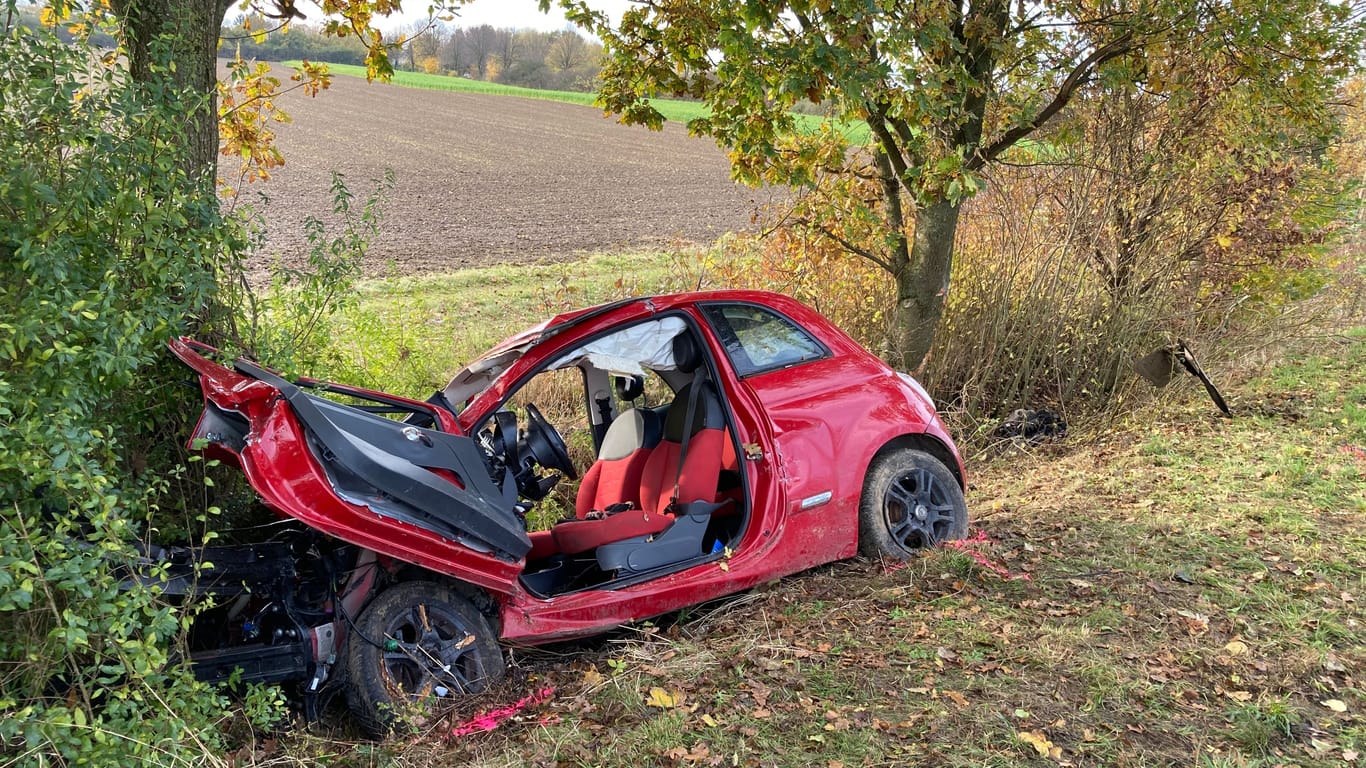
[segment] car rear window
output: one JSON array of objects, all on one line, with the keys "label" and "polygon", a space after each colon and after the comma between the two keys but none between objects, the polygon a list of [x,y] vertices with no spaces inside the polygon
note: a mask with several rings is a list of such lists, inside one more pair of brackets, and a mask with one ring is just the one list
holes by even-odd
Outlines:
[{"label": "car rear window", "polygon": [[769,309],[753,304],[703,304],[703,311],[724,345],[729,358],[738,375],[746,376],[782,368],[828,356],[829,350],[808,332],[786,317]]}]

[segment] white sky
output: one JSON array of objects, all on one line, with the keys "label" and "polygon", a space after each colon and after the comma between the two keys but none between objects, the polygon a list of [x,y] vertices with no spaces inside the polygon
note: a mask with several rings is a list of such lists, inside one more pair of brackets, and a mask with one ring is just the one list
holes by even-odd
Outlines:
[{"label": "white sky", "polygon": [[[472,27],[487,24],[497,28],[534,29],[542,31],[554,31],[563,29],[569,24],[554,5],[549,13],[540,13],[536,0],[477,0],[462,7],[456,19],[451,24],[458,27]],[[427,0],[405,0],[403,13],[394,15],[388,19],[377,18],[377,26],[386,29],[408,25],[412,22],[426,18]],[[619,19],[624,9],[630,5],[629,0],[597,0],[592,4],[595,9],[607,11],[614,20]]]}]

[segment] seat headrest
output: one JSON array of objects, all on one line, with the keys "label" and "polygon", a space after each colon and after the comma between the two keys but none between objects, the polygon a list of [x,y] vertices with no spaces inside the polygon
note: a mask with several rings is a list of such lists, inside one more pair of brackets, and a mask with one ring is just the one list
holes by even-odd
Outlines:
[{"label": "seat headrest", "polygon": [[676,369],[683,373],[692,373],[703,363],[702,352],[693,334],[687,329],[672,338],[672,351]]},{"label": "seat headrest", "polygon": [[644,393],[644,377],[639,375],[615,375],[613,379],[616,392],[620,400],[633,401]]}]

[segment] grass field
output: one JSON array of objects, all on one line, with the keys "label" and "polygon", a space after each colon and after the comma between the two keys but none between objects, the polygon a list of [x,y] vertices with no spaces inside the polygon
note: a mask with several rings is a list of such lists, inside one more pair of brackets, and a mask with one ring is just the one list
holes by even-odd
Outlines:
[{"label": "grass field", "polygon": [[[595,94],[578,92],[536,89],[505,85],[458,77],[402,71],[395,71],[392,83],[399,86],[432,90],[519,97],[590,106],[594,106]],[[708,114],[707,108],[699,102],[669,99],[654,99],[650,102],[667,120],[682,123]],[[355,77],[366,77],[365,66],[328,64],[329,70],[334,74]],[[799,127],[813,131],[823,122],[819,116],[798,113],[795,118]],[[848,136],[866,138],[866,129],[851,129]],[[299,62],[285,62],[285,66],[297,66]]]},{"label": "grass field", "polygon": [[[974,541],[928,554],[904,566],[853,559],[574,648],[512,652],[506,687],[408,736],[379,744],[356,744],[344,731],[294,734],[254,753],[262,761],[409,766],[840,766],[925,764],[959,766],[1069,765],[1330,766],[1358,764],[1366,750],[1366,573],[1366,329],[1317,341],[1249,379],[1222,382],[1237,418],[1220,419],[1197,385],[1181,386],[1099,437],[1033,449],[994,445],[969,458]],[[567,307],[686,284],[689,255],[643,254],[521,270],[479,270],[443,278],[406,278],[364,284],[350,332],[399,340],[388,353],[371,353],[377,372],[413,364],[418,347],[476,350],[511,331]],[[453,723],[547,686],[555,693],[491,733],[447,740]],[[444,352],[431,351],[424,366],[449,374]]]}]

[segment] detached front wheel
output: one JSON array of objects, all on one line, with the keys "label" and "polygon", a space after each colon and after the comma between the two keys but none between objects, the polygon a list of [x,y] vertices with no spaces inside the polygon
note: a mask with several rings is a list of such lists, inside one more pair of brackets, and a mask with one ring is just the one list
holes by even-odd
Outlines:
[{"label": "detached front wheel", "polygon": [[347,698],[351,711],[367,733],[382,737],[406,717],[424,714],[447,699],[481,692],[503,676],[503,655],[485,617],[465,598],[447,586],[431,582],[416,581],[397,584],[378,595],[360,615],[347,642]]},{"label": "detached front wheel", "polygon": [[867,557],[888,557],[904,560],[919,552],[949,540],[964,538],[967,534],[968,518],[963,492],[951,471],[938,459],[924,451],[902,448],[886,453],[874,460],[866,477],[860,508],[860,550]]}]

